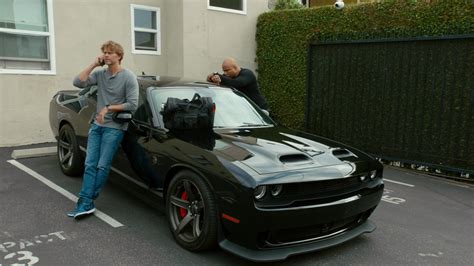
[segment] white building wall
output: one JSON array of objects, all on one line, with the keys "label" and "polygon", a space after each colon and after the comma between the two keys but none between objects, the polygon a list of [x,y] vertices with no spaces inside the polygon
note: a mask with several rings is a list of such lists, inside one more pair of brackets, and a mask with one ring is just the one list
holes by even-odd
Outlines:
[{"label": "white building wall", "polygon": [[162,48],[162,55],[156,56],[131,54],[131,18],[130,3],[160,7],[163,15],[163,0],[83,0],[79,1],[67,0],[53,0],[56,61],[56,75],[0,74],[0,147],[49,142],[55,141],[51,132],[49,124],[49,103],[52,97],[58,90],[72,88],[72,79],[91,62],[95,56],[101,54],[100,48],[101,44],[108,40],[118,41],[124,47],[125,53],[122,64],[136,73],[161,73],[166,72],[167,64],[166,48]]},{"label": "white building wall", "polygon": [[183,53],[184,48],[183,43],[183,26],[184,22],[183,17],[183,11],[184,5],[183,1],[169,0],[165,0],[165,12],[162,12],[162,33],[164,37],[163,40],[163,46],[165,46],[165,50],[164,54],[168,60],[165,62],[167,69],[166,73],[156,73],[159,74],[163,74],[180,77],[184,75],[183,66],[184,62]]},{"label": "white building wall", "polygon": [[[204,80],[207,74],[214,71],[221,71],[222,60],[229,56],[236,58],[243,67],[256,70],[255,57],[256,44],[255,39],[256,23],[258,15],[268,10],[266,0],[247,0],[247,15],[211,10],[207,9],[207,0],[53,0],[56,61],[56,74],[50,75],[0,74],[0,147],[22,145],[55,141],[49,127],[49,103],[53,95],[59,90],[73,88],[71,80],[99,54],[101,44],[108,40],[114,40],[122,44],[125,50],[123,65],[137,74],[141,73],[192,77]],[[161,12],[161,56],[131,54],[131,23],[130,4],[159,7]]]},{"label": "white building wall", "polygon": [[268,11],[268,0],[247,0],[247,15],[211,10],[207,8],[207,0],[184,0],[185,6],[183,18],[184,24],[183,34],[184,42],[184,72],[186,76],[204,79],[207,74],[216,71],[222,72],[221,67],[223,59],[230,56],[235,58],[241,66],[255,70],[256,68],[255,58],[256,52],[256,43],[255,38],[257,18],[262,13]]}]

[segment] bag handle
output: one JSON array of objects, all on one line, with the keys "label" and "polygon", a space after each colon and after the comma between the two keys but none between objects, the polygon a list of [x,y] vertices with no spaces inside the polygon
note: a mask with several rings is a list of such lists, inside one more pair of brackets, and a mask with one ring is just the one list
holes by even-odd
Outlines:
[{"label": "bag handle", "polygon": [[200,99],[202,97],[197,93],[195,93],[191,101],[196,101]]},{"label": "bag handle", "polygon": [[183,110],[187,111],[193,106],[197,108],[199,108],[203,106],[204,104],[201,99],[202,97],[197,93],[196,92],[191,100],[185,99],[183,99],[181,103],[178,103],[178,106]]}]

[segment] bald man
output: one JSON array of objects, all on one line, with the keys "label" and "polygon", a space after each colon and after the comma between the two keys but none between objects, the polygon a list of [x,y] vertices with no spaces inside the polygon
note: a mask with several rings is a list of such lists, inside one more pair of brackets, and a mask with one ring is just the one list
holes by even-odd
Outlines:
[{"label": "bald man", "polygon": [[268,111],[268,105],[264,97],[262,96],[258,86],[256,77],[252,71],[248,69],[242,68],[239,66],[235,59],[231,58],[226,58],[222,64],[222,69],[225,74],[220,74],[216,72],[212,73],[207,76],[207,81],[212,82],[216,84],[221,85],[232,87],[238,90],[243,93],[259,106],[260,108]]}]

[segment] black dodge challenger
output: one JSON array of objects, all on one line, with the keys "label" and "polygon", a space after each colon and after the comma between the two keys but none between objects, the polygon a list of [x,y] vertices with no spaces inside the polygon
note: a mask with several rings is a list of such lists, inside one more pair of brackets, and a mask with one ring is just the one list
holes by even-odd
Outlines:
[{"label": "black dodge challenger", "polygon": [[[376,226],[368,219],[381,200],[384,186],[382,177],[383,167],[379,162],[367,154],[348,146],[325,138],[286,128],[275,122],[255,104],[236,90],[209,84],[168,77],[139,77],[140,92],[138,110],[134,113],[120,150],[115,157],[113,167],[135,179],[135,183],[148,187],[150,192],[162,196],[170,229],[178,244],[192,252],[211,248],[217,245],[229,252],[253,261],[272,261],[283,260],[289,256],[318,250],[337,245],[374,230]],[[58,141],[58,158],[61,169],[66,175],[75,176],[82,175],[89,125],[96,108],[97,86],[93,86],[80,90],[59,91],[50,102],[50,122],[51,128]],[[197,93],[203,97],[211,97],[215,104],[214,125],[212,129],[180,130],[170,130],[165,127],[162,115],[163,108],[168,98],[191,99]]]}]

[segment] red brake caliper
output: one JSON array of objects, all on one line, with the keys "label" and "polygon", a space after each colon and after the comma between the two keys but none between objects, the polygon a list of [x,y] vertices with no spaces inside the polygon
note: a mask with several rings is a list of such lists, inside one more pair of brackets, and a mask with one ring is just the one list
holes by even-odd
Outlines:
[{"label": "red brake caliper", "polygon": [[[187,214],[187,210],[184,208],[180,208],[179,212],[180,212],[181,217],[184,218]],[[188,196],[186,191],[184,191],[181,196],[181,199],[186,200],[188,199]]]}]

